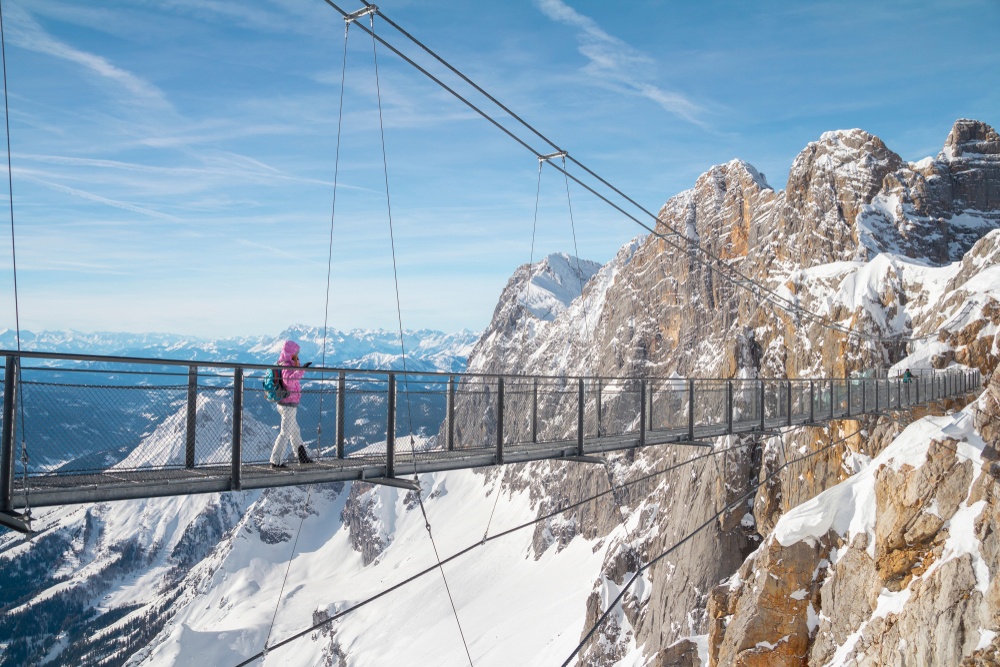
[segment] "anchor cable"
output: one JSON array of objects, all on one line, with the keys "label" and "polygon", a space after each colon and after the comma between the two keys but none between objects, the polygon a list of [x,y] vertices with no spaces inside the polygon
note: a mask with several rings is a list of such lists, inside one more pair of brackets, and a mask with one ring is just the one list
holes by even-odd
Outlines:
[{"label": "anchor cable", "polygon": [[[341,144],[344,94],[345,90],[347,50],[350,22],[345,22],[342,75],[339,102],[336,149],[335,150],[335,162],[328,251],[328,262],[324,314],[323,341],[321,359],[321,367],[327,366],[325,361],[327,349],[329,311],[331,284],[332,264],[335,218],[339,173],[339,160]],[[317,427],[317,453],[322,453],[322,426],[324,393],[321,386],[319,401],[319,413]]]},{"label": "anchor cable", "polygon": [[469,647],[459,617],[453,595],[450,589],[423,500],[416,469],[416,457],[414,440],[411,401],[409,389],[409,377],[407,373],[404,334],[402,320],[400,295],[392,216],[385,141],[383,116],[380,87],[376,40],[374,25],[374,12],[369,14],[372,39],[374,69],[378,104],[380,132],[388,218],[397,314],[400,338],[401,356],[405,380],[404,389],[409,427],[410,450],[414,469],[414,478],[418,486],[416,493],[428,536],[430,539],[437,563],[470,666],[474,665]]},{"label": "anchor cable", "polygon": [[[327,618],[272,645],[268,650],[272,651],[295,641],[373,602],[439,569],[440,565],[432,565],[389,587]],[[475,542],[442,560],[441,565],[451,562],[483,546],[487,543],[518,532],[563,514],[568,511],[612,494],[612,489],[607,489],[593,494],[578,501],[564,505],[553,511],[493,535],[487,539]],[[639,477],[622,485],[628,487],[639,484],[692,464],[709,457],[713,457],[735,449],[744,448],[748,445],[738,446],[695,456],[687,460]],[[256,653],[234,667],[245,667],[264,654]]]},{"label": "anchor cable", "polygon": [[[653,227],[631,214],[586,183],[557,166],[552,165],[593,195],[656,237],[680,252],[698,251],[692,259],[710,269],[714,264],[719,275],[735,286],[746,290],[759,299],[789,314],[807,319],[826,329],[840,333],[848,337],[878,342],[903,343],[935,337],[937,332],[918,337],[909,336],[881,336],[855,330],[806,309],[794,300],[779,295],[776,291],[744,274],[715,254],[697,243],[691,248],[684,248],[669,238],[673,236],[686,237],[681,233],[574,158],[570,157],[571,161],[592,177],[637,208],[652,221]],[[541,153],[491,116],[382,38],[377,36],[378,41],[410,65],[426,76],[512,139],[538,157],[543,157]],[[433,51],[389,19],[376,6],[362,0],[366,6],[415,44],[537,136],[552,146],[556,145]],[[331,7],[346,17],[346,12],[331,0],[323,0]],[[655,228],[662,225],[668,233],[660,232]]]},{"label": "anchor cable", "polygon": [[[19,354],[15,367],[17,376],[15,386],[20,387],[23,381],[20,360],[20,354],[22,350],[20,326],[15,233],[15,220],[13,202],[12,161],[10,130],[5,38],[3,23],[2,0],[0,0],[0,53],[2,57],[7,157],[8,169],[9,202],[13,285],[15,312],[15,326],[17,350]],[[31,513],[28,478],[29,455],[25,435],[25,418],[24,403],[23,398],[18,401],[21,425],[21,456],[23,487],[23,494],[25,505],[25,516],[30,532]],[[5,429],[13,426],[4,425]]]},{"label": "anchor cable", "polygon": [[296,532],[291,551],[276,601],[275,607],[264,644],[264,655],[271,649],[267,645],[271,635],[280,605],[292,562],[296,552],[298,540],[301,534],[305,519],[308,514],[311,495],[313,485],[309,484],[307,493],[298,529]]}]

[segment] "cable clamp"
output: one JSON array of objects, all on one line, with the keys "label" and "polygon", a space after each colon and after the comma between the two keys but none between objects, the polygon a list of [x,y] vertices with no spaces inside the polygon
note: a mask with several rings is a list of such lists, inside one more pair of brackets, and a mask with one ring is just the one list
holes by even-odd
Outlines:
[{"label": "cable clamp", "polygon": [[378,13],[378,6],[371,4],[361,9],[344,16],[345,23],[349,25],[351,23],[367,15]]},{"label": "cable clamp", "polygon": [[565,151],[560,151],[545,155],[539,155],[538,157],[539,163],[555,159],[564,158],[568,156],[568,153]]}]

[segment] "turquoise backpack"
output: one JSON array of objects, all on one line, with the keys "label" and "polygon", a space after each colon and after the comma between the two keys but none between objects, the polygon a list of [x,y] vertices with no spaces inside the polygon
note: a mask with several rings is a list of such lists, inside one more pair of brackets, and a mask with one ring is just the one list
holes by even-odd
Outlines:
[{"label": "turquoise backpack", "polygon": [[289,392],[282,379],[282,374],[279,369],[276,374],[274,369],[268,369],[263,380],[263,384],[266,399],[270,402],[279,402],[289,396]]}]

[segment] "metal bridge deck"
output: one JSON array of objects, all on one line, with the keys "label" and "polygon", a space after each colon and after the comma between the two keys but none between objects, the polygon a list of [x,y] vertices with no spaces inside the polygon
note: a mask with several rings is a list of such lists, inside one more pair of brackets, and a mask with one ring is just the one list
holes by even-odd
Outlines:
[{"label": "metal bridge deck", "polygon": [[[315,462],[275,469],[267,463],[278,420],[254,380],[270,366],[52,354],[0,352],[5,358],[0,469],[1,523],[16,527],[17,510],[32,507],[359,480],[409,487],[412,474],[553,459],[581,460],[606,452],[655,445],[709,446],[720,436],[758,433],[762,438],[781,429],[903,409],[972,392],[981,384],[977,371],[957,370],[921,374],[911,382],[879,377],[813,380],[541,377],[421,373],[310,368],[298,414],[305,433],[314,419],[318,430],[335,434],[326,447],[310,449]],[[14,447],[23,443],[29,450],[27,466]],[[409,444],[409,432],[422,433],[413,452]]]}]

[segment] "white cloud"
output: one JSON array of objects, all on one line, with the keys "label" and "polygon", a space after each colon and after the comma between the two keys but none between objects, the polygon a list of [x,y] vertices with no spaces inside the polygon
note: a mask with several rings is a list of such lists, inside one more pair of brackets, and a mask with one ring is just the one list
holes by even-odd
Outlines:
[{"label": "white cloud", "polygon": [[584,72],[612,89],[620,89],[651,100],[670,113],[701,127],[709,126],[702,118],[706,111],[681,93],[664,89],[650,82],[647,72],[656,62],[621,40],[609,34],[590,18],[581,14],[561,0],[536,0],[537,6],[550,19],[578,30],[579,52],[589,60]]},{"label": "white cloud", "polygon": [[47,181],[33,176],[22,170],[15,170],[16,173],[23,177],[54,190],[86,200],[154,218],[173,221],[178,219],[174,216],[125,202],[112,199],[61,184]]},{"label": "white cloud", "polygon": [[83,51],[58,40],[51,35],[23,8],[15,6],[5,12],[9,29],[8,32],[11,43],[25,49],[55,57],[75,64],[111,83],[128,93],[129,97],[128,101],[150,109],[171,109],[171,106],[160,89],[132,73],[115,65],[102,56]]}]

